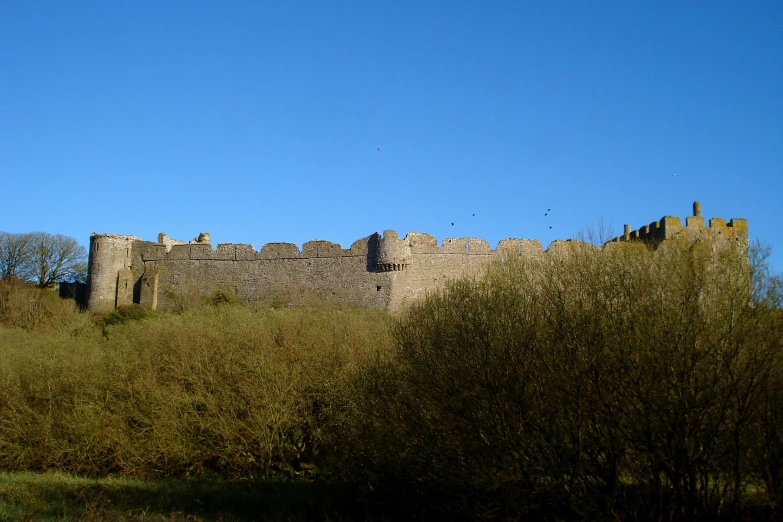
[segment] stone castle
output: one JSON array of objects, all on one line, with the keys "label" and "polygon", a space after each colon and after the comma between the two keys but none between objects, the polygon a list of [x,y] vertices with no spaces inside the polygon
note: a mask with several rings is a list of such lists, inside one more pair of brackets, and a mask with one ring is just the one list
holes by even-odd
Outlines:
[{"label": "stone castle", "polygon": [[[537,239],[503,239],[494,251],[485,240],[473,238],[446,238],[440,247],[436,238],[429,234],[410,232],[402,240],[394,230],[387,230],[381,235],[376,233],[356,241],[346,250],[339,244],[321,240],[308,241],[301,248],[291,243],[268,243],[258,251],[250,244],[219,243],[214,249],[206,232],[190,242],[175,240],[161,233],[156,243],[128,235],[93,233],[90,238],[88,277],[88,308],[94,311],[107,310],[134,303],[152,309],[176,309],[185,299],[202,300],[219,291],[229,292],[245,302],[256,300],[294,302],[306,295],[322,299],[396,311],[450,279],[466,274],[501,256],[537,256],[568,249],[575,242],[556,240],[545,251]],[[706,225],[699,202],[694,202],[693,213],[683,225],[680,218],[668,216],[634,231],[626,224],[623,235],[608,242],[645,241],[655,246],[680,234],[723,241],[748,241],[747,220],[712,218]]]}]

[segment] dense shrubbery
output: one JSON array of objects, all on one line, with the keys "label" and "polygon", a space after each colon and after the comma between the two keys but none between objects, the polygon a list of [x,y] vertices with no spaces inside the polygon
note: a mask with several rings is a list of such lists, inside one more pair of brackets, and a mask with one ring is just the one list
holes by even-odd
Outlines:
[{"label": "dense shrubbery", "polygon": [[396,348],[392,359],[363,374],[354,393],[356,422],[336,427],[343,445],[334,449],[336,462],[351,462],[346,479],[367,483],[384,498],[406,498],[404,504],[426,512],[508,517],[528,516],[592,518],[600,515],[642,520],[731,518],[750,509],[745,502],[772,500],[781,510],[783,383],[781,322],[767,301],[774,294],[751,294],[753,272],[741,250],[713,251],[702,244],[671,243],[654,255],[642,245],[599,252],[587,246],[561,256],[510,260],[497,265],[481,278],[454,282],[442,292],[413,307],[395,328]]},{"label": "dense shrubbery", "polygon": [[141,307],[135,304],[120,306],[108,312],[101,312],[93,315],[93,322],[104,328],[128,323],[134,321],[139,321],[150,317],[154,315],[155,311],[150,309]]},{"label": "dense shrubbery", "polygon": [[[783,326],[780,285],[738,250],[713,251],[702,244],[673,243],[653,254],[640,244],[599,251],[587,246],[534,259],[508,259],[475,278],[454,282],[392,321],[386,313],[330,306],[288,309],[238,306],[230,296],[216,293],[206,307],[177,314],[153,313],[129,306],[95,319],[98,327],[86,327],[83,313],[51,314],[49,333],[0,326],[0,470],[62,470],[90,475],[260,477],[283,473],[354,484],[389,513],[446,516],[688,520],[780,515],[783,510]],[[18,311],[0,287],[0,320],[15,326]]]},{"label": "dense shrubbery", "polygon": [[0,325],[47,332],[57,332],[66,331],[85,326],[89,323],[89,317],[85,314],[81,313],[75,301],[71,300],[60,299],[53,290],[42,290],[16,279],[0,280]]},{"label": "dense shrubbery", "polygon": [[74,334],[45,335],[3,328],[0,334],[0,470],[64,470],[87,475],[180,476],[260,477],[276,470],[289,474],[308,472],[323,438],[318,421],[332,404],[341,403],[340,390],[351,369],[389,344],[385,313],[326,306],[307,310],[278,310],[227,305],[174,314],[156,315],[132,322],[136,308],[119,309],[103,319],[105,339],[97,328]]}]

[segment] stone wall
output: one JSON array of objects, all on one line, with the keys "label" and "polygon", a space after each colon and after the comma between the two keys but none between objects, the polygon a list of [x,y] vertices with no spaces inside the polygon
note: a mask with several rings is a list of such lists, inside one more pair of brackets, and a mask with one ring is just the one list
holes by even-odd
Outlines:
[{"label": "stone wall", "polygon": [[[343,250],[340,245],[323,241],[312,241],[304,244],[301,252],[296,245],[283,243],[266,244],[258,252],[250,245],[221,244],[215,249],[209,244],[174,246],[168,254],[153,244],[140,245],[145,270],[154,269],[158,275],[157,307],[167,309],[175,307],[179,301],[208,297],[216,290],[228,291],[244,301],[256,300],[294,302],[311,294],[323,299],[346,302],[365,307],[383,307],[388,300],[388,274],[368,271],[368,248],[355,244],[351,249]],[[151,302],[152,298],[144,294],[152,287],[143,285],[139,301]],[[364,240],[369,243],[375,239],[371,236]]]},{"label": "stone wall", "polygon": [[722,218],[714,217],[709,220],[709,225],[705,225],[705,221],[703,217],[701,204],[697,201],[693,205],[693,215],[686,218],[686,223],[684,227],[679,217],[666,216],[636,230],[632,231],[630,225],[625,225],[623,235],[613,239],[612,242],[633,241],[639,240],[655,244],[672,238],[678,234],[684,234],[693,240],[702,237],[706,239],[720,241],[725,240],[743,242],[747,245],[748,237],[747,219],[733,218],[728,223]]},{"label": "stone wall", "polygon": [[[394,230],[386,230],[383,235],[376,233],[356,241],[347,250],[338,244],[320,240],[310,241],[300,247],[290,243],[268,243],[257,250],[250,244],[220,243],[215,249],[209,242],[209,235],[203,232],[191,243],[171,239],[161,232],[157,242],[142,241],[135,237],[107,234],[91,236],[90,263],[90,309],[97,310],[133,303],[151,308],[174,309],[201,302],[218,290],[233,294],[242,301],[265,301],[294,306],[313,298],[349,303],[357,306],[400,310],[446,281],[478,270],[499,256],[539,256],[565,252],[584,244],[576,241],[554,241],[545,252],[539,241],[527,239],[503,239],[494,251],[486,241],[476,238],[445,238],[440,246],[436,238],[428,234],[412,232],[401,239]],[[642,240],[654,246],[681,233],[716,240],[747,241],[747,222],[742,219],[711,219],[709,227],[704,226],[700,205],[695,202],[694,213],[683,226],[679,218],[669,216],[633,232],[627,224],[624,234],[611,242]]]}]

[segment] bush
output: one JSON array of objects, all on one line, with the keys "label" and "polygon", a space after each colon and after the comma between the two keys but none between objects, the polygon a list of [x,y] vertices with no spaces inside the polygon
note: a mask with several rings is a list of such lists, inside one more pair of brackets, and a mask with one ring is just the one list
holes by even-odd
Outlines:
[{"label": "bush", "polygon": [[44,335],[0,328],[0,468],[8,470],[58,470],[93,476],[120,474],[140,477],[173,476],[265,477],[279,472],[288,476],[313,473],[323,437],[320,420],[341,396],[343,384],[361,362],[389,345],[386,313],[328,306],[298,310],[274,310],[264,307],[219,306],[173,314],[155,314],[142,321],[129,320],[139,309],[128,307],[108,316],[120,318],[102,337],[98,328],[75,335]]},{"label": "bush", "polygon": [[235,294],[224,290],[214,290],[211,296],[205,300],[206,304],[215,306],[226,305],[234,305],[239,304],[239,300]]},{"label": "bush", "polygon": [[768,496],[779,495],[780,416],[781,329],[768,305],[753,301],[752,270],[742,249],[713,250],[704,244],[674,241],[653,252],[641,244],[598,250],[586,245],[534,259],[510,259],[492,266],[482,277],[455,282],[413,307],[393,330],[397,346],[394,357],[371,368],[355,383],[353,421],[340,424],[334,433],[343,443],[336,458],[347,464],[345,478],[369,484],[388,501],[443,515],[593,517],[614,515],[646,519],[709,519],[736,515],[750,486],[763,489],[754,478],[768,475]]},{"label": "bush", "polygon": [[60,299],[53,290],[37,288],[30,284],[11,279],[12,280],[0,280],[0,324],[7,326],[31,330],[50,332],[59,332],[86,326],[89,317],[80,311],[75,301],[71,299]]},{"label": "bush", "polygon": [[142,320],[150,317],[154,315],[154,310],[148,309],[134,304],[120,306],[109,312],[104,314],[96,314],[94,322],[102,327],[125,324],[129,322]]}]

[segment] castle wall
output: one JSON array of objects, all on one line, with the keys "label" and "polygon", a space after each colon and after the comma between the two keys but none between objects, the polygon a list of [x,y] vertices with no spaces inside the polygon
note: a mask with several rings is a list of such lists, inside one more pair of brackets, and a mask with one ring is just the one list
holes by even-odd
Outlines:
[{"label": "castle wall", "polygon": [[[175,309],[180,303],[197,301],[210,296],[217,290],[228,291],[244,301],[273,301],[295,303],[311,297],[349,303],[364,307],[386,307],[391,289],[389,274],[369,271],[368,257],[377,255],[377,234],[356,242],[348,249],[344,249],[338,244],[318,240],[305,243],[300,251],[296,245],[287,243],[273,243],[265,245],[257,252],[251,244],[219,244],[215,250],[210,244],[161,245],[148,242],[137,243],[135,247],[146,271],[155,271],[155,285],[151,280],[142,282],[137,302],[152,306],[154,292],[156,308]],[[143,273],[137,276],[144,279]]]},{"label": "castle wall", "polygon": [[408,268],[397,275],[388,308],[392,310],[402,310],[414,301],[443,285],[446,281],[478,271],[495,257],[495,253],[485,240],[473,238],[445,238],[441,247],[437,247],[437,240],[428,234],[410,233],[405,237],[404,241],[411,244],[411,253]]},{"label": "castle wall", "polygon": [[312,295],[323,299],[349,303],[364,307],[384,307],[388,301],[388,295],[391,289],[388,283],[389,274],[368,272],[366,258],[354,256],[329,257],[220,260],[198,259],[174,259],[153,263],[158,272],[158,285],[157,308],[170,309],[176,307],[178,299],[207,298],[216,290],[228,291],[244,301],[269,301],[296,302]]},{"label": "castle wall", "polygon": [[748,242],[748,236],[747,219],[733,218],[727,223],[725,219],[715,217],[711,218],[707,224],[702,214],[702,205],[698,201],[693,203],[693,216],[687,216],[684,227],[679,217],[665,216],[658,220],[631,232],[630,225],[625,225],[624,234],[612,240],[612,242],[635,241],[642,241],[654,246],[679,235],[684,235],[691,240],[702,239],[714,242],[716,246],[725,241],[741,242],[746,246]]},{"label": "castle wall", "polygon": [[[412,232],[401,239],[395,231],[388,230],[382,235],[376,233],[356,241],[347,250],[338,244],[320,240],[309,241],[300,247],[291,243],[268,243],[257,250],[250,244],[220,243],[216,248],[209,244],[209,234],[203,233],[189,243],[172,239],[161,233],[157,243],[114,234],[92,234],[89,267],[90,286],[89,305],[90,310],[103,310],[135,302],[147,308],[174,309],[202,302],[217,290],[229,292],[243,301],[263,301],[297,305],[314,298],[346,303],[367,308],[383,308],[394,311],[403,309],[415,300],[440,287],[448,280],[476,272],[500,256],[524,256],[561,255],[588,244],[576,241],[554,241],[545,252],[539,241],[526,239],[503,239],[494,251],[487,242],[478,238],[446,238],[439,247],[437,239],[429,234]],[[693,216],[688,217],[684,226],[680,218],[668,216],[634,231],[626,224],[623,235],[606,244],[619,248],[619,243],[637,240],[655,247],[662,242],[682,234],[694,239],[705,238],[718,245],[723,241],[742,241],[747,244],[747,222],[743,219],[712,218],[707,227],[701,214],[701,206],[695,203]]]},{"label": "castle wall", "polygon": [[[180,244],[168,245],[145,242],[134,242],[134,254],[142,261],[133,267],[144,266],[144,271],[136,273],[140,292],[135,301],[145,306],[163,309],[176,309],[182,301],[197,302],[212,295],[215,290],[228,291],[244,301],[290,302],[294,304],[309,297],[348,303],[361,307],[397,310],[441,285],[447,280],[480,268],[497,255],[485,240],[474,238],[446,238],[440,248],[434,237],[427,234],[411,233],[401,240],[394,230],[386,230],[382,236],[374,234],[356,242],[348,249],[327,241],[312,241],[304,244],[301,250],[292,243],[268,243],[256,252],[252,245],[234,244],[220,244],[215,248],[206,244]],[[527,255],[543,253],[539,242],[528,240],[503,240],[500,252]]]}]

